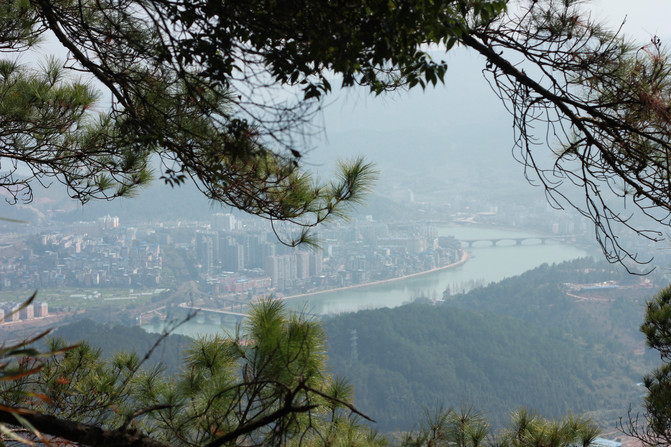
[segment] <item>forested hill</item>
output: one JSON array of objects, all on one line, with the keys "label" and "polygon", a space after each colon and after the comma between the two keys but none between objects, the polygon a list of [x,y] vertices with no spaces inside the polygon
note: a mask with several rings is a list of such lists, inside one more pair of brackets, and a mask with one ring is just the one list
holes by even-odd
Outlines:
[{"label": "forested hill", "polygon": [[[642,277],[628,274],[622,267],[586,258],[565,262],[558,265],[542,265],[521,275],[475,289],[466,294],[460,294],[449,297],[445,304],[452,307],[490,312],[520,319],[544,327],[552,327],[590,343],[605,343],[613,345],[625,345],[632,349],[644,346],[644,337],[638,329],[643,320],[644,302],[667,284],[654,276]],[[601,288],[589,286],[610,281],[618,286]]]},{"label": "forested hill", "polygon": [[[70,344],[76,344],[84,340],[93,347],[100,349],[104,358],[110,358],[118,352],[136,352],[141,358],[155,345],[160,335],[148,333],[139,327],[131,327],[116,325],[109,325],[98,323],[85,319],[62,326],[56,329],[52,335],[63,339]],[[172,334],[159,343],[147,363],[147,367],[159,364],[163,365],[168,373],[177,373],[181,371],[184,351],[192,344],[193,340],[184,336]]]},{"label": "forested hill", "polygon": [[[460,305],[470,302],[478,310],[426,303],[415,303],[398,308],[366,311],[331,318],[324,322],[328,336],[330,365],[333,372],[349,378],[354,385],[357,407],[378,421],[377,427],[384,431],[410,428],[422,415],[423,411],[438,406],[471,406],[484,412],[495,425],[503,423],[511,410],[524,406],[549,417],[588,412],[610,428],[619,416],[625,416],[629,404],[638,404],[641,389],[636,386],[645,370],[629,344],[619,342],[617,337],[599,336],[597,321],[581,332],[579,325],[585,325],[589,314],[578,325],[567,321],[563,327],[555,313],[560,308],[563,316],[581,313],[581,303],[563,299],[562,284],[568,280],[561,269],[573,270],[575,266],[564,265],[559,267],[545,267],[532,275],[480,289],[458,298]],[[515,301],[525,308],[518,318],[502,314],[504,309],[511,310]],[[490,302],[498,302],[497,313],[484,310]],[[542,283],[530,282],[535,274],[546,278]],[[352,331],[356,331],[356,348],[352,341]],[[621,303],[623,309],[637,306]],[[621,316],[620,321],[626,321],[631,315]]]}]

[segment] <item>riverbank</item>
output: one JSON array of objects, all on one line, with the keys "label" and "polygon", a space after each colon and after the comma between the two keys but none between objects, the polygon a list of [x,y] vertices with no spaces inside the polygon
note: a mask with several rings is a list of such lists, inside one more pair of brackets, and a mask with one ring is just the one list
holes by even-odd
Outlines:
[{"label": "riverbank", "polygon": [[[516,276],[545,263],[549,264],[562,262],[586,256],[586,252],[566,244],[552,244],[508,245],[473,247],[458,262],[425,272],[387,280],[336,289],[322,290],[313,292],[287,296],[286,305],[291,309],[311,315],[332,315],[373,309],[397,307],[412,301],[413,297],[422,296],[439,299],[448,286],[454,292],[456,286],[474,281],[487,283],[496,282],[508,277]],[[190,336],[221,333],[221,324],[199,324],[194,321],[189,321],[179,328],[176,332]],[[492,239],[504,236],[517,237],[526,236],[520,233],[500,234],[500,230],[487,230],[478,228],[470,234],[459,234],[465,239]],[[161,332],[162,326],[150,326],[146,329]],[[233,322],[226,329],[233,331]]]},{"label": "riverbank", "polygon": [[461,258],[457,261],[450,264],[425,271],[397,277],[360,284],[331,289],[324,290],[288,296],[280,296],[275,299],[290,300],[332,293],[362,288],[396,282],[445,270],[460,266],[467,262],[472,256],[470,252],[463,250]]}]

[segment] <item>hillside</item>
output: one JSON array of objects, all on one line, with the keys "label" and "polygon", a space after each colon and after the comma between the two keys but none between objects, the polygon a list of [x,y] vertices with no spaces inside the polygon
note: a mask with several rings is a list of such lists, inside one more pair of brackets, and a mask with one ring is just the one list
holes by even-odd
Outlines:
[{"label": "hillside", "polygon": [[[349,378],[354,385],[357,407],[378,421],[377,427],[383,431],[411,428],[424,411],[440,405],[450,407],[471,406],[485,413],[495,426],[504,423],[510,411],[523,406],[534,410],[547,417],[554,418],[570,413],[587,413],[609,429],[626,412],[630,404],[637,406],[642,390],[636,385],[651,363],[643,362],[642,336],[635,335],[643,311],[640,298],[613,298],[606,310],[601,303],[583,302],[567,297],[564,283],[572,277],[570,272],[585,271],[582,265],[568,263],[560,266],[547,266],[508,280],[455,297],[448,304],[415,303],[398,308],[367,311],[338,316],[324,322],[328,336],[330,364],[333,372]],[[605,269],[587,270],[589,277],[577,275],[576,280],[612,278],[612,273]],[[353,330],[356,335],[356,347],[352,341]]]},{"label": "hillside", "polygon": [[[69,344],[76,344],[84,340],[95,348],[101,349],[103,358],[110,358],[119,351],[136,352],[142,358],[155,344],[160,335],[147,333],[139,327],[115,326],[96,323],[91,320],[85,319],[59,327],[53,332],[52,336],[64,339]],[[179,335],[171,335],[161,341],[148,360],[146,365],[151,367],[161,363],[169,373],[176,374],[182,369],[182,353],[189,347],[192,342],[190,338]]]},{"label": "hillside", "polygon": [[[643,354],[644,338],[638,329],[643,319],[645,301],[657,292],[666,282],[654,275],[643,277],[627,274],[620,266],[586,259],[580,259],[552,266],[543,265],[519,275],[487,286],[474,289],[468,293],[450,296],[445,305],[479,311],[486,311],[523,320],[544,327],[550,327],[592,344],[607,344]],[[618,287],[594,287],[609,281],[614,282]]]}]

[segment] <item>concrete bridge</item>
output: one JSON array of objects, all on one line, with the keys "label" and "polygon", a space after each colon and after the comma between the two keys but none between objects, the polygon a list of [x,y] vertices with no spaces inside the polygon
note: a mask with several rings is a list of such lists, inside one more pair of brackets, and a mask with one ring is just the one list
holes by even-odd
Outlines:
[{"label": "concrete bridge", "polygon": [[488,238],[468,239],[462,239],[458,241],[470,249],[475,243],[486,243],[490,246],[496,246],[501,242],[506,241],[510,241],[514,242],[514,245],[524,245],[524,243],[530,241],[538,243],[542,245],[549,241],[554,241],[563,242],[571,239],[571,236],[565,236],[560,235],[556,236],[532,236],[515,238],[515,237]]},{"label": "concrete bridge", "polygon": [[[199,306],[190,305],[185,302],[183,302],[178,305],[178,307],[187,311],[188,312],[193,313],[197,312],[201,314],[205,313],[209,313],[216,314],[223,316],[232,316],[238,319],[243,319],[249,317],[249,314],[226,309],[216,309]],[[307,318],[314,319],[319,319],[321,315],[309,313],[304,311],[297,311],[287,310],[291,313],[299,314]]]},{"label": "concrete bridge", "polygon": [[186,303],[181,303],[177,306],[190,312],[207,313],[211,313],[218,314],[224,316],[233,316],[240,319],[248,317],[249,315],[245,313],[237,312],[231,310],[206,308],[205,307],[197,306],[190,305]]}]

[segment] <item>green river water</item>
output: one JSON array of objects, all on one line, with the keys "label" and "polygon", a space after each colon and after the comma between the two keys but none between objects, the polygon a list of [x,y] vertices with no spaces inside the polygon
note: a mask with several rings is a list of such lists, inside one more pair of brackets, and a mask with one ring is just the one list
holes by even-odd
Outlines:
[{"label": "green river water", "polygon": [[[476,246],[468,249],[471,255],[470,259],[460,266],[386,283],[292,299],[287,301],[290,308],[316,315],[325,315],[386,307],[397,307],[418,297],[425,297],[431,299],[440,299],[448,286],[454,294],[475,285],[481,285],[517,275],[545,263],[557,263],[590,255],[586,250],[558,242],[550,241],[544,244],[531,240],[521,245],[517,245],[512,241],[503,241],[496,246]],[[438,229],[439,235],[452,235],[461,240],[476,239],[534,237],[532,233],[528,232],[476,227],[446,227]],[[176,332],[191,336],[203,335],[221,332],[222,325],[214,324],[201,317],[180,326]],[[155,325],[142,326],[150,332],[160,331],[162,327]],[[223,325],[224,330],[230,330],[235,325],[231,322]]]}]

